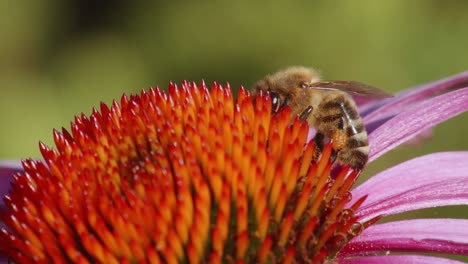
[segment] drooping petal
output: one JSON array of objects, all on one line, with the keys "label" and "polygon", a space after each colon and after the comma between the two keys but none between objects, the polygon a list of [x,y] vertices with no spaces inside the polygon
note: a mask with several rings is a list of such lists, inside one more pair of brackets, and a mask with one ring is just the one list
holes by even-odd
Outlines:
[{"label": "drooping petal", "polygon": [[369,134],[369,143],[370,147],[369,162],[373,161],[396,146],[412,138],[417,134],[446,120],[468,110],[468,88],[464,88],[426,100],[409,108],[405,111],[387,121],[377,120],[378,127]]},{"label": "drooping petal", "polygon": [[360,113],[365,122],[381,119],[386,116],[393,116],[400,112],[408,106],[439,94],[452,90],[464,87],[468,87],[468,71],[462,73],[437,81],[415,87],[401,92],[395,95],[394,97],[383,100],[374,101],[364,104],[360,107]]},{"label": "drooping petal", "polygon": [[353,190],[353,199],[350,204],[356,201],[364,195],[369,195],[356,213],[361,220],[367,220],[380,215],[391,215],[407,211],[439,206],[468,204],[468,152],[465,151],[461,152],[447,152],[431,154],[413,159],[400,164],[384,171],[374,176]]},{"label": "drooping petal", "polygon": [[[6,161],[0,161],[0,197],[2,197],[8,193],[10,186],[10,181],[11,181],[14,174],[21,172],[23,172],[23,169],[20,161],[8,161],[4,160]],[[4,204],[4,203],[3,199],[0,199],[0,208],[3,208]]]},{"label": "drooping petal", "polygon": [[450,259],[437,257],[417,255],[385,255],[381,256],[370,256],[366,257],[364,256],[347,258],[339,259],[339,264],[391,264],[400,263],[423,264],[460,264],[465,263],[459,261]]},{"label": "drooping petal", "polygon": [[12,160],[0,160],[0,179],[6,177],[10,177],[12,173],[22,172],[23,170],[21,163],[18,159],[18,161]]},{"label": "drooping petal", "polygon": [[362,234],[351,240],[342,251],[342,256],[369,254],[384,252],[426,252],[465,255],[468,254],[468,220],[464,219],[415,219],[379,224],[371,226],[364,230]]}]

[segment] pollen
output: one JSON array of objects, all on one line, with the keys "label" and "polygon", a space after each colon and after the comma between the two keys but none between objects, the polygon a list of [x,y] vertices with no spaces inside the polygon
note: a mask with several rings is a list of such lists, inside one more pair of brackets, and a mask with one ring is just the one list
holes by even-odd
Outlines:
[{"label": "pollen", "polygon": [[226,262],[247,263],[306,262],[319,263],[335,257],[351,238],[359,234],[356,226],[366,227],[366,223],[359,223],[353,213],[364,199],[346,209],[346,205],[351,199],[350,189],[360,172],[347,167],[335,168],[332,161],[333,141],[325,145],[321,152],[317,153],[313,141],[307,142],[309,126],[297,118],[291,123],[291,112],[288,107],[272,115],[270,94],[261,94],[253,99],[248,91],[241,88],[235,101],[229,85],[224,86],[214,83],[209,90],[204,82],[199,84],[184,82],[179,86],[171,83],[166,92],[156,87],[137,95],[125,96],[109,105],[102,104],[88,116],[83,114],[76,117],[69,130],[53,131],[55,149],[40,143],[43,160],[23,160],[24,173],[17,175],[12,183],[10,194],[4,198],[7,209],[0,216],[5,225],[0,234],[0,250],[19,263],[39,262],[44,263],[215,263]]}]

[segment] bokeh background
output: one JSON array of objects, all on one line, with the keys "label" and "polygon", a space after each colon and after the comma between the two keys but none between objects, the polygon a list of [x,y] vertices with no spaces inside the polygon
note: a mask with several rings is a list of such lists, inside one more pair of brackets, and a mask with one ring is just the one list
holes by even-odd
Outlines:
[{"label": "bokeh background", "polygon": [[[304,65],[319,68],[326,79],[341,79],[358,80],[393,92],[468,70],[468,1],[407,0],[377,1],[303,1],[251,3],[247,1],[212,2],[158,1],[147,3],[143,1],[45,0],[26,1],[2,0],[0,6],[0,158],[39,157],[38,140],[52,144],[52,128],[68,127],[74,116],[83,112],[87,114],[101,101],[108,103],[126,93],[136,93],[145,88],[157,85],[165,87],[170,80],[178,82],[184,79],[229,82],[234,89],[242,85],[249,87],[258,79],[268,73],[289,65]],[[419,154],[437,150],[467,149],[468,115],[462,115],[434,129],[432,138],[420,146],[408,148],[385,162],[394,162]]]},{"label": "bokeh background", "polygon": [[[344,79],[361,81],[393,92],[468,70],[468,1],[408,0],[376,1],[372,0],[354,1],[245,1],[152,1],[68,0],[33,0],[28,1],[2,0],[0,6],[0,159],[15,159],[39,156],[38,140],[52,145],[52,128],[68,127],[74,116],[83,113],[87,114],[101,101],[109,103],[123,93],[136,93],[145,88],[158,85],[165,87],[169,81],[179,82],[184,79],[228,82],[236,88],[242,85],[249,87],[265,74],[290,65],[313,66],[320,69],[326,79]],[[403,146],[370,165],[366,173],[370,175],[398,162],[430,152],[468,149],[468,114],[463,114],[435,128],[432,137],[420,145]],[[430,216],[467,217],[466,207],[461,210],[452,208],[428,212]]]}]

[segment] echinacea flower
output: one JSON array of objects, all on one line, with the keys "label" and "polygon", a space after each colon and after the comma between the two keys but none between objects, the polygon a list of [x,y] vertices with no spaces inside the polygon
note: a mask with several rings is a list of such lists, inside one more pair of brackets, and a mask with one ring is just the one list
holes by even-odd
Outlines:
[{"label": "echinacea flower", "polygon": [[[88,117],[84,115],[75,118],[70,130],[54,131],[55,149],[39,144],[44,160],[26,160],[21,163],[25,171],[14,176],[1,216],[5,226],[0,235],[0,250],[17,262],[75,263],[177,263],[181,262],[200,263],[234,262],[239,263],[305,263],[406,263],[452,263],[449,259],[417,254],[422,252],[468,255],[468,219],[418,219],[376,224],[377,220],[386,216],[417,209],[448,205],[468,205],[468,151],[435,153],[409,161],[388,169],[352,190],[352,186],[360,172],[344,166],[331,177],[331,145],[327,145],[320,154],[316,155],[313,141],[308,141],[309,126],[296,119],[291,125],[288,107],[272,117],[269,94],[258,96],[255,102],[242,88],[235,103],[230,88],[214,84],[209,92],[205,85],[184,82],[179,89],[171,83],[167,94],[156,88],[137,96],[124,97],[109,107],[103,104]],[[468,110],[468,88],[450,90],[467,82],[468,74],[464,73],[447,80],[419,87],[386,100],[362,103],[360,109],[369,134],[370,162],[414,136],[455,115]],[[397,255],[410,251],[413,255]]]}]

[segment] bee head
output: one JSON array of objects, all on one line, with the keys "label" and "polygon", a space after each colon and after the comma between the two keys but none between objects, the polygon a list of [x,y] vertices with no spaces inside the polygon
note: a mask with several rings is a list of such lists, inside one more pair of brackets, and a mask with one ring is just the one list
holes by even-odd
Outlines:
[{"label": "bee head", "polygon": [[255,101],[256,96],[261,93],[264,94],[268,93],[271,99],[272,107],[272,113],[276,113],[283,107],[287,105],[289,100],[287,94],[283,93],[283,91],[274,88],[277,88],[266,79],[258,82],[257,83],[255,87],[252,91],[252,95]]},{"label": "bee head", "polygon": [[308,68],[299,66],[294,67],[290,67],[280,71],[270,76],[270,79],[278,86],[282,87],[289,90],[294,89],[303,89],[308,87],[312,83],[320,81],[320,76],[318,72],[312,68]]},{"label": "bee head", "polygon": [[269,92],[272,103],[272,112],[276,113],[281,109],[292,102],[294,103],[301,94],[303,89],[308,87],[310,83],[316,82],[319,80],[319,76],[318,72],[310,68],[302,67],[291,67],[267,76],[256,84],[252,92],[254,98],[260,92]]}]

